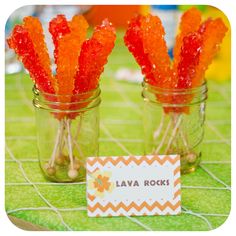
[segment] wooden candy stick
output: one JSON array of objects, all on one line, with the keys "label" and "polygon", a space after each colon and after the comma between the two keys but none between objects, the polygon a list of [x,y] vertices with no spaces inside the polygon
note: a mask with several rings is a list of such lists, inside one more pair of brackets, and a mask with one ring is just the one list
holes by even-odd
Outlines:
[{"label": "wooden candy stick", "polygon": [[49,161],[49,165],[50,167],[54,167],[55,162],[56,158],[59,153],[58,152],[60,144],[60,141],[63,134],[63,121],[62,119],[59,123],[59,125],[55,141],[55,143],[51,157],[51,159]]},{"label": "wooden candy stick", "polygon": [[171,127],[171,123],[172,124],[171,119],[168,123],[162,138],[159,144],[156,149],[155,148],[153,153],[155,154],[159,154],[159,153],[165,142],[167,137],[168,137],[168,135]]},{"label": "wooden candy stick", "polygon": [[176,122],[172,132],[171,135],[170,140],[169,138],[168,143],[164,152],[166,154],[168,154],[170,148],[173,142],[173,141],[175,138],[177,134],[181,124],[182,120],[182,115],[179,115]]}]

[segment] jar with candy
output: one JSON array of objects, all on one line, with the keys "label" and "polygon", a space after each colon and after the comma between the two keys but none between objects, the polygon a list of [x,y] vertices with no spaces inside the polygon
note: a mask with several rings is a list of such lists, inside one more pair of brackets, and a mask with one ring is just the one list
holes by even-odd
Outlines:
[{"label": "jar with candy", "polygon": [[99,78],[104,69],[107,59],[113,48],[116,36],[114,28],[106,18],[101,25],[95,27],[94,31],[90,39],[86,39],[86,33],[88,28],[88,24],[85,18],[81,15],[76,15],[69,21],[62,15],[58,15],[49,22],[49,31],[52,36],[52,40],[54,44],[54,61],[56,65],[56,73],[53,74],[51,68],[51,62],[44,38],[43,29],[39,19],[31,16],[24,18],[22,25],[16,25],[7,41],[10,48],[14,49],[27,70],[34,83],[33,92],[33,103],[35,107],[37,135],[37,141],[40,166],[46,178],[52,181],[59,182],[64,182],[85,181],[85,161],[88,156],[98,156],[99,113],[98,108],[101,101],[100,97]]},{"label": "jar with candy", "polygon": [[86,161],[86,157],[93,156],[98,156],[99,118],[100,91],[100,87],[85,93],[76,94],[72,98],[73,102],[63,102],[67,96],[65,95],[55,95],[42,93],[34,86],[33,91],[34,96],[33,103],[35,109],[37,137],[37,144],[40,166],[45,176],[52,181],[68,182],[75,181],[85,181],[86,172],[84,164]]},{"label": "jar with candy", "polygon": [[227,32],[227,28],[220,18],[214,19],[210,18],[202,22],[201,12],[193,7],[183,14],[180,21],[179,33],[176,37],[175,44],[173,50],[173,61],[169,58],[168,49],[165,40],[165,31],[159,17],[150,14],[145,16],[140,15],[133,18],[129,23],[124,39],[126,45],[140,66],[144,76],[143,89],[142,95],[144,99],[143,125],[144,131],[145,154],[179,154],[181,158],[181,172],[184,173],[194,171],[199,163],[201,154],[200,144],[203,138],[204,130],[205,104],[207,97],[207,86],[205,80],[205,72],[219,50],[219,46]]},{"label": "jar with candy", "polygon": [[[145,154],[160,154],[158,153],[167,154],[179,153],[181,160],[181,169],[182,173],[193,172],[200,162],[201,158],[201,143],[203,139],[204,133],[205,110],[207,95],[207,86],[205,82],[200,86],[192,89],[184,90],[179,89],[171,90],[155,87],[143,81],[143,90],[142,94],[144,101],[144,113],[143,117]],[[174,96],[176,101],[182,101],[180,102],[170,102],[167,100],[164,104],[155,99],[159,96],[165,97]],[[191,101],[188,101],[187,96],[191,96]]]}]

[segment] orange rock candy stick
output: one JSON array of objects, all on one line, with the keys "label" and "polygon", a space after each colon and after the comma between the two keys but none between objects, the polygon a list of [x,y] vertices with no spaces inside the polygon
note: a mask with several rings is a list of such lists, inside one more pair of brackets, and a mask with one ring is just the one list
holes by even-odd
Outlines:
[{"label": "orange rock candy stick", "polygon": [[110,23],[108,19],[104,19],[106,20],[103,20],[101,25],[96,26],[92,37],[95,39],[104,46],[104,52],[109,53],[107,54],[108,56],[114,46],[114,42],[116,38],[115,28],[113,27],[112,23]]},{"label": "orange rock candy stick", "polygon": [[29,36],[31,39],[34,46],[34,49],[38,57],[39,61],[45,72],[46,72],[53,87],[55,90],[55,79],[53,75],[52,75],[50,58],[48,52],[46,44],[44,40],[44,36],[43,29],[41,23],[38,18],[30,16],[23,18],[24,23],[24,27],[28,32]]},{"label": "orange rock candy stick", "polygon": [[202,50],[200,55],[199,64],[196,69],[196,75],[193,80],[192,85],[193,83],[193,87],[198,86],[199,86],[203,83],[205,71],[207,70],[209,65],[211,64],[213,59],[219,50],[219,46],[221,43],[228,29],[220,18],[213,20],[207,20],[207,21],[203,23],[199,30],[202,35],[203,44],[202,46]]},{"label": "orange rock candy stick", "polygon": [[181,49],[184,37],[188,35],[190,33],[197,31],[201,23],[201,12],[197,9],[194,7],[184,13],[181,18],[180,25],[180,31],[176,38],[175,47],[174,45],[173,53],[174,57],[173,68],[175,73],[176,73],[178,65],[180,61],[180,59]]},{"label": "orange rock candy stick", "polygon": [[148,57],[152,65],[153,69],[153,73],[155,77],[155,81],[153,85],[161,86],[164,87],[168,87],[168,86],[170,79],[170,60],[166,43],[164,39],[165,32],[160,19],[156,16],[149,15],[141,19],[141,26],[144,52],[148,54]]},{"label": "orange rock candy stick", "polygon": [[[88,24],[84,17],[79,15],[73,17],[72,21],[69,24],[71,32],[63,37],[59,39],[58,50],[57,72],[58,94],[63,95],[67,95],[72,94],[74,87],[74,77],[76,72],[80,50],[81,46],[85,39],[88,26]],[[63,102],[70,102],[70,97],[63,97]]]},{"label": "orange rock candy stick", "polygon": [[[100,58],[99,57],[97,62],[98,66],[98,69],[96,74],[96,78],[94,79],[91,78],[89,84],[89,89],[94,89],[97,87],[101,73],[104,71],[104,67],[107,62],[107,59],[111,52],[114,46],[116,35],[115,29],[112,24],[107,20],[109,19],[104,19],[106,20],[103,20],[101,25],[96,26],[93,34],[92,38],[98,41],[101,45]],[[100,66],[100,70],[99,68]]]}]

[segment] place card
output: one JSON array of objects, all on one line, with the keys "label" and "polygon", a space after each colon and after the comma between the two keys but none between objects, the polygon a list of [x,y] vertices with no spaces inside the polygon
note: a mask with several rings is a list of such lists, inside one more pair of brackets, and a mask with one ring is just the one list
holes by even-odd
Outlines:
[{"label": "place card", "polygon": [[152,215],[175,215],[181,213],[180,159],[179,155],[148,155],[146,156],[120,156],[98,157],[91,157],[87,158],[87,211],[89,217],[109,216]]}]

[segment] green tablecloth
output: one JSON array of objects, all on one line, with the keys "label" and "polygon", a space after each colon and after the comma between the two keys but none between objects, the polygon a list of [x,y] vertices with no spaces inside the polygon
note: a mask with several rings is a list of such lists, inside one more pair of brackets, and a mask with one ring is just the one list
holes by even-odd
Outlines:
[{"label": "green tablecloth", "polygon": [[[85,193],[86,189],[85,184],[63,184],[51,183],[44,179],[40,171],[37,159],[35,132],[34,112],[31,100],[32,96],[31,88],[32,84],[27,75],[17,74],[6,77],[6,204],[6,210],[8,214],[51,230],[208,230],[213,229],[223,224],[229,214],[231,193],[230,188],[230,134],[231,130],[230,103],[230,82],[220,83],[209,81],[209,97],[207,103],[207,116],[205,130],[205,136],[202,147],[203,156],[201,166],[194,173],[182,176],[182,214],[178,216],[117,217],[111,218],[87,218]],[[121,36],[119,36],[114,51],[110,57],[109,62],[102,77],[101,87],[102,91],[100,145],[100,155],[127,155],[127,153],[138,154],[143,154],[141,110],[142,101],[141,96],[141,85],[131,84],[114,80],[114,74],[117,69],[124,66],[135,69],[137,67],[132,57],[123,45]]]}]

